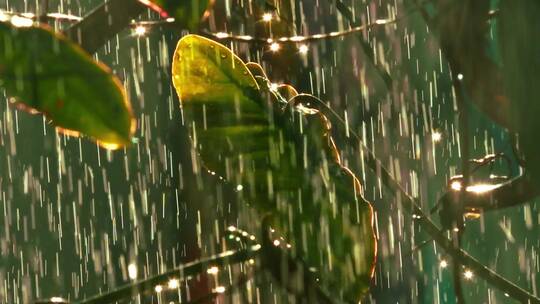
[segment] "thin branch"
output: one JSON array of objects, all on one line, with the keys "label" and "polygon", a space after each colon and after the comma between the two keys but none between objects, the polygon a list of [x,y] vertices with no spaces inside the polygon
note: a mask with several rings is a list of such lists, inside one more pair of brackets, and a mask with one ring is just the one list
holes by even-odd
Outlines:
[{"label": "thin branch", "polygon": [[[365,54],[369,59],[384,82],[387,88],[391,88],[393,80],[389,73],[381,67],[375,63],[374,52],[369,43],[365,41],[361,35],[356,35],[357,38]],[[346,18],[352,28],[360,26],[360,23],[354,20],[353,14],[349,7],[339,0],[327,0],[330,2],[335,2],[337,10]]]},{"label": "thin branch", "polygon": [[223,289],[218,291],[211,292],[210,294],[203,296],[197,299],[192,300],[186,303],[187,304],[193,304],[212,303],[218,296],[222,296],[231,294],[243,285],[247,284],[256,274],[256,271],[255,274],[251,277],[243,277],[241,278],[236,282],[226,287],[223,287]]},{"label": "thin branch", "polygon": [[483,210],[491,210],[511,207],[523,204],[529,202],[540,194],[540,190],[535,183],[532,182],[529,177],[525,175],[520,176],[515,178],[490,191],[482,193],[467,192],[467,193],[462,202],[466,202],[467,207]]},{"label": "thin branch", "polygon": [[[383,184],[396,193],[398,200],[405,209],[415,216],[419,225],[428,233],[437,244],[441,247],[452,257],[454,261],[469,268],[489,283],[498,288],[512,297],[523,302],[536,303],[540,304],[540,298],[535,296],[497,274],[496,272],[485,266],[460,248],[454,245],[452,241],[445,237],[443,232],[433,223],[420,207],[419,203],[403,189],[403,187],[394,179],[390,173],[367,146],[362,141],[361,137],[352,130],[348,130],[352,136],[346,138],[354,145],[358,144],[361,155],[361,159],[381,180]],[[338,114],[321,100],[315,97],[314,101],[318,102],[324,115],[331,119],[333,117],[337,119],[342,124],[347,123]]]},{"label": "thin branch", "polygon": [[47,13],[48,15],[49,5],[49,0],[42,0],[41,5],[39,8],[38,17],[39,22],[46,22],[48,18]]},{"label": "thin branch", "polygon": [[[405,209],[411,213],[416,215],[417,221],[421,228],[433,238],[437,244],[447,252],[452,258],[456,262],[466,267],[495,287],[517,300],[525,303],[536,304],[540,304],[540,299],[522,288],[504,278],[491,269],[487,267],[464,251],[460,248],[455,246],[445,235],[429,218],[423,211],[416,199],[410,196],[400,184],[394,180],[392,176],[380,161],[375,156],[371,150],[360,141],[356,143],[360,146],[362,158],[366,165],[380,176],[382,182],[390,189],[396,193],[398,200]],[[351,132],[359,141],[359,136]]]},{"label": "thin branch", "polygon": [[65,35],[76,42],[85,50],[89,53],[94,53],[109,40],[130,24],[132,20],[141,14],[147,7],[137,0],[111,0],[98,7],[88,15],[84,17],[84,19],[68,28],[65,32]]},{"label": "thin branch", "polygon": [[377,19],[375,22],[350,28],[346,30],[327,33],[301,36],[292,36],[268,38],[264,37],[255,37],[247,35],[237,35],[220,32],[216,33],[204,31],[205,34],[217,39],[223,39],[241,42],[278,43],[290,42],[294,43],[309,42],[317,41],[332,38],[336,38],[346,36],[352,34],[364,32],[375,27],[393,24],[399,21],[401,19]]},{"label": "thin branch", "polygon": [[[453,280],[454,288],[456,299],[456,303],[459,304],[464,304],[465,302],[461,277],[461,265],[458,261],[453,258],[452,257],[453,263],[452,271],[453,273]],[[455,242],[459,248],[461,246],[462,240],[463,230],[459,230],[456,234]]]},{"label": "thin branch", "polygon": [[34,20],[41,18],[45,19],[45,21],[61,21],[72,22],[79,21],[83,19],[82,17],[69,14],[59,13],[49,13],[38,16],[37,14],[29,12],[21,12],[23,13],[8,11],[0,11],[0,16],[18,16]]},{"label": "thin branch", "polygon": [[[459,195],[462,202],[467,194],[467,188],[470,183],[470,164],[469,160],[470,156],[469,141],[469,126],[467,106],[463,93],[463,87],[459,79],[456,78],[453,83],[458,107],[458,121],[460,137],[460,144],[462,167],[463,184]],[[459,304],[464,304],[465,302],[461,278],[461,270],[459,265],[454,260],[453,273],[454,288],[456,295],[456,302]],[[458,213],[453,215],[456,217],[453,221],[455,222],[454,227],[458,229],[455,237],[454,241],[458,247],[461,247],[464,225],[463,213],[464,205],[462,204],[457,208]]]},{"label": "thin branch", "polygon": [[261,249],[261,245],[255,245],[248,249],[236,251],[230,251],[213,256],[209,258],[189,263],[159,275],[127,285],[107,293],[91,297],[75,303],[78,304],[95,304],[112,303],[129,297],[137,293],[141,294],[153,292],[156,285],[162,285],[173,279],[177,279],[184,278],[201,274],[208,268],[214,266],[219,267],[237,263],[246,262],[259,254]]}]

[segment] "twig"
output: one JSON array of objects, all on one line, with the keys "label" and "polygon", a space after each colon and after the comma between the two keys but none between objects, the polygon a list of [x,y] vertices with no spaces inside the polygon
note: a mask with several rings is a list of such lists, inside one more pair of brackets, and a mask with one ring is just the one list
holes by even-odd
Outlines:
[{"label": "twig", "polygon": [[467,207],[483,210],[491,210],[512,207],[528,202],[529,202],[540,194],[540,190],[535,183],[532,182],[529,177],[524,174],[513,179],[490,191],[483,193],[474,193],[468,192],[461,202],[467,202]]},{"label": "twig", "polygon": [[[415,213],[421,216],[419,221],[420,226],[428,232],[435,240],[452,258],[455,265],[460,264],[470,269],[491,284],[515,299],[525,303],[540,303],[540,299],[523,289],[502,277],[492,270],[476,260],[458,247],[452,244],[452,242],[445,237],[429,218],[425,216],[417,204],[411,198],[402,201]],[[465,198],[467,194],[465,190],[468,179],[468,142],[461,148],[466,150],[462,154],[462,158],[465,154],[463,165],[465,184],[462,188],[463,191],[461,196]],[[463,96],[462,87],[459,82],[454,82],[455,88],[461,113],[464,114]],[[425,9],[415,0],[416,7],[420,9],[420,12],[428,25],[434,27]],[[460,114],[460,126],[467,128],[467,121],[466,116]],[[460,281],[456,283],[456,277],[454,274],[454,283],[457,288],[456,291],[459,302],[460,300]],[[398,186],[402,196],[407,194],[395,181],[394,186]],[[461,303],[463,303],[463,298],[461,294]],[[390,174],[387,180],[391,180]]]},{"label": "twig", "polygon": [[38,14],[38,21],[43,23],[47,21],[48,18],[47,17],[49,6],[49,0],[42,0],[42,5]]},{"label": "twig", "polygon": [[[461,267],[460,263],[452,257],[453,265],[452,269],[453,275],[453,280],[454,288],[456,299],[456,303],[459,304],[464,304],[465,302],[462,283],[461,278]],[[460,230],[456,232],[457,235],[454,240],[458,247],[461,247],[462,241],[463,230]]]},{"label": "twig", "polygon": [[[336,38],[346,36],[351,34],[364,32],[375,27],[393,24],[399,21],[401,19],[377,19],[375,22],[363,25],[359,25],[346,30],[327,33],[301,36],[273,37],[274,38],[259,37],[255,37],[247,35],[237,35],[221,32],[215,33],[207,31],[203,31],[205,34],[217,39],[223,39],[241,42],[278,43],[291,42],[293,43],[310,42],[322,40],[330,38]],[[167,25],[167,22],[163,23]]]},{"label": "twig", "polygon": [[540,304],[540,299],[532,294],[504,278],[478,261],[467,253],[454,245],[452,241],[445,237],[444,233],[425,215],[418,202],[405,191],[400,184],[395,181],[389,172],[376,158],[369,148],[365,146],[362,142],[359,142],[363,160],[369,167],[379,175],[383,183],[390,189],[396,193],[398,200],[406,210],[413,214],[417,215],[417,221],[421,228],[427,232],[435,241],[441,247],[451,256],[454,261],[466,267],[495,287],[517,300],[522,302],[531,304],[535,303]]},{"label": "twig", "polygon": [[[374,52],[368,42],[365,41],[361,35],[357,35],[358,40],[365,54],[373,65],[384,82],[388,89],[392,86],[393,80],[389,73],[375,63],[374,56]],[[330,2],[335,2],[337,10],[346,18],[350,26],[354,28],[360,25],[358,22],[354,21],[352,12],[344,3],[339,0],[327,0]]]},{"label": "twig", "polygon": [[84,18],[84,19],[68,28],[65,32],[65,35],[76,42],[85,50],[89,53],[94,53],[111,38],[130,24],[131,21],[145,10],[147,6],[136,0],[110,0],[97,8]]},{"label": "twig", "polygon": [[[468,134],[469,129],[468,114],[465,99],[463,95],[463,88],[459,79],[456,78],[453,84],[457,101],[460,139],[461,156],[462,166],[463,184],[460,193],[460,198],[462,203],[467,194],[467,188],[470,182],[470,174],[469,157],[470,153],[469,148],[469,138]],[[461,279],[460,275],[461,273],[459,264],[454,261],[453,265],[453,275],[454,287],[456,295],[456,300],[458,304],[465,304]],[[459,212],[456,216],[455,223],[455,227],[458,229],[455,237],[455,241],[458,247],[461,247],[461,242],[464,231],[463,209],[463,205],[460,205]]]},{"label": "twig", "polygon": [[[359,135],[353,130],[349,130],[351,137],[345,137],[353,145],[358,144],[361,155],[361,160],[372,170],[379,176],[383,184],[396,193],[398,201],[404,206],[406,210],[415,215],[418,223],[432,238],[441,247],[452,257],[454,261],[469,268],[489,283],[498,288],[512,297],[523,302],[536,303],[540,304],[540,298],[535,296],[504,278],[489,268],[485,266],[460,248],[454,245],[452,241],[445,237],[443,232],[433,223],[420,207],[419,203],[403,189],[403,187],[397,182],[369,148],[363,142]],[[319,109],[329,118],[334,117],[342,124],[347,123],[338,114],[321,100],[315,97],[313,101],[319,103]]]},{"label": "twig", "polygon": [[0,15],[4,15],[12,17],[13,16],[18,16],[34,20],[38,20],[39,18],[43,18],[47,21],[69,21],[73,22],[82,20],[83,18],[82,17],[69,14],[59,13],[50,13],[44,14],[40,16],[34,13],[29,12],[25,12],[19,13],[21,12],[4,11],[0,11]]},{"label": "twig", "polygon": [[[352,136],[346,138],[354,145],[358,144],[361,155],[361,160],[372,170],[379,176],[383,184],[393,191],[397,196],[398,201],[407,211],[416,216],[417,221],[421,228],[425,230],[439,246],[443,248],[452,258],[454,262],[469,268],[489,283],[507,294],[514,299],[531,304],[536,303],[540,304],[540,298],[537,297],[504,278],[472,257],[460,248],[454,245],[452,241],[445,237],[444,233],[433,223],[420,207],[419,203],[403,189],[403,187],[394,179],[390,173],[376,157],[372,151],[364,144],[358,134],[352,130],[348,130]],[[338,119],[340,123],[346,123],[343,119],[323,102],[319,101],[320,105],[324,107],[329,113],[328,117],[334,117]]]},{"label": "twig", "polygon": [[256,275],[256,272],[255,273],[252,277],[244,277],[240,278],[237,282],[226,287],[223,287],[223,290],[211,292],[210,294],[206,295],[194,300],[188,302],[185,304],[196,304],[209,303],[213,303],[213,301],[216,297],[231,294],[239,287],[245,284],[250,280]]},{"label": "twig", "polygon": [[391,189],[397,192],[399,198],[404,207],[414,214],[419,216],[418,221],[419,225],[435,240],[437,244],[445,250],[456,262],[469,268],[476,274],[481,277],[494,286],[505,292],[510,296],[523,302],[536,303],[540,303],[540,299],[502,277],[492,270],[482,264],[464,251],[453,245],[452,241],[446,238],[439,228],[426,216],[413,198],[409,196],[401,186],[394,181],[388,171],[377,161],[368,157],[367,164],[373,169],[379,168],[383,182]]},{"label": "twig", "polygon": [[255,245],[248,249],[236,251],[230,251],[205,259],[190,263],[153,277],[130,284],[110,292],[92,297],[75,303],[78,304],[95,304],[112,303],[131,296],[136,293],[145,293],[152,292],[156,285],[160,285],[165,283],[172,279],[184,278],[197,275],[203,273],[209,267],[214,266],[218,267],[236,263],[246,262],[250,259],[255,257],[260,253],[261,245]]}]

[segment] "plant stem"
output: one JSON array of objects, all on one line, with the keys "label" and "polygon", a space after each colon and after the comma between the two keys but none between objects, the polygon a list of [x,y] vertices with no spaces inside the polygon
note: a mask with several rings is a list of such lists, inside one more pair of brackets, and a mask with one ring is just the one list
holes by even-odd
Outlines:
[{"label": "plant stem", "polygon": [[[472,257],[460,248],[454,245],[452,241],[445,237],[443,233],[429,218],[422,210],[419,203],[405,191],[401,185],[395,181],[390,173],[376,157],[370,149],[361,142],[361,138],[353,132],[352,133],[360,148],[363,162],[380,177],[383,183],[390,189],[396,193],[398,201],[411,213],[419,216],[418,223],[435,241],[442,248],[451,256],[454,262],[469,268],[476,274],[481,277],[489,283],[507,294],[511,297],[524,303],[540,303],[540,298],[537,297],[504,278]],[[352,14],[348,8],[340,1],[336,0],[336,5],[339,11],[352,23]],[[420,9],[420,12],[429,24],[429,19],[426,12],[419,3],[415,3],[416,7]],[[380,76],[384,78],[384,74]]]},{"label": "plant stem", "polygon": [[94,53],[109,40],[122,30],[128,26],[131,21],[142,13],[147,7],[137,0],[110,0],[101,5],[94,10],[80,21],[68,28],[65,32],[66,36],[79,44],[83,49],[89,53]]},{"label": "plant stem", "polygon": [[[470,156],[469,141],[469,127],[467,105],[463,93],[463,87],[459,79],[454,75],[456,78],[453,83],[458,109],[458,126],[459,126],[462,169],[463,183],[460,193],[460,199],[463,203],[467,193],[467,188],[470,183],[470,171],[469,160]],[[456,300],[458,304],[465,304],[461,279],[461,272],[460,265],[454,260],[453,266],[454,287],[456,295]],[[461,247],[461,242],[464,231],[463,204],[460,204],[459,213],[454,215],[456,224],[454,225],[458,230],[455,234],[455,242],[457,247]]]},{"label": "plant stem", "polygon": [[107,293],[91,297],[75,303],[78,304],[95,304],[112,303],[129,297],[135,294],[141,294],[153,292],[156,285],[165,284],[171,279],[178,279],[201,274],[208,268],[214,266],[218,267],[235,263],[246,262],[250,259],[256,257],[260,252],[260,246],[256,245],[246,249],[233,252],[231,251],[216,255],[209,258],[189,263],[161,274],[130,284]]},{"label": "plant stem", "polygon": [[48,20],[47,13],[48,15],[49,5],[49,0],[42,0],[41,5],[37,14],[36,15],[37,19],[40,23],[44,23]]},{"label": "plant stem", "polygon": [[[375,63],[374,52],[368,42],[366,42],[360,34],[356,35],[365,55],[370,61],[385,84],[388,89],[392,87],[392,78],[387,71]],[[361,25],[359,22],[354,21],[352,11],[344,3],[339,0],[335,0],[336,7],[339,12],[343,15],[348,22],[350,27],[357,27]],[[334,2],[334,0],[329,0],[329,2]]]},{"label": "plant stem", "polygon": [[[352,130],[348,130],[353,137],[346,137],[352,146],[358,144],[361,155],[361,161],[367,165],[381,180],[383,184],[393,191],[397,196],[398,204],[403,205],[407,211],[419,217],[417,221],[421,228],[425,230],[439,246],[443,248],[452,258],[455,263],[460,264],[469,268],[489,283],[498,288],[512,297],[523,302],[532,303],[540,303],[540,298],[533,295],[499,275],[494,271],[479,262],[456,245],[450,240],[444,236],[444,234],[429,218],[422,210],[419,203],[405,191],[401,185],[397,182],[369,148],[363,143],[359,135]],[[500,202],[500,204],[511,198],[511,193],[521,193],[532,187],[528,181],[520,177],[511,181],[502,188],[501,193],[504,196]],[[335,117],[339,123],[345,124],[344,120],[327,105],[323,112],[328,118]],[[526,194],[521,194],[521,198],[528,198],[531,193]],[[486,195],[483,200],[484,201],[491,196]],[[324,102],[320,105],[325,106]]]},{"label": "plant stem", "polygon": [[390,189],[396,193],[398,202],[409,212],[418,216],[417,221],[421,228],[433,238],[437,244],[447,252],[455,262],[465,266],[492,285],[516,300],[526,303],[533,304],[540,304],[540,299],[527,291],[504,278],[491,269],[487,267],[471,256],[460,248],[455,246],[433,222],[429,218],[420,207],[419,203],[405,191],[401,185],[395,181],[389,172],[375,156],[372,151],[361,142],[356,142],[359,144],[363,160],[367,165],[371,169],[379,175],[383,183]]}]

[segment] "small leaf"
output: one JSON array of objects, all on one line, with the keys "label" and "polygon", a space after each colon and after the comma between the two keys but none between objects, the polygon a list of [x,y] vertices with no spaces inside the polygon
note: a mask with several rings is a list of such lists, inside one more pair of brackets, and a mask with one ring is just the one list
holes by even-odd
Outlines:
[{"label": "small leaf", "polygon": [[210,7],[213,5],[214,0],[139,0],[139,1],[157,12],[164,18],[175,18],[175,21],[187,26],[188,28],[193,30],[197,28],[202,19],[206,18],[208,16]]},{"label": "small leaf", "polygon": [[103,65],[96,62],[76,45],[47,27],[16,27],[9,23],[0,23],[0,86],[4,88],[13,101],[17,102],[20,108],[30,109],[43,113],[61,130],[72,135],[80,133],[96,139],[103,147],[116,148],[129,144],[135,127],[130,105],[120,81]]},{"label": "small leaf", "polygon": [[192,140],[206,167],[231,183],[242,185],[240,197],[251,204],[261,216],[268,213],[273,217],[274,228],[292,245],[292,255],[300,258],[318,271],[321,284],[338,298],[356,302],[368,290],[373,270],[376,247],[373,229],[373,213],[370,204],[360,196],[360,183],[349,170],[341,166],[337,151],[330,136],[330,124],[324,115],[317,110],[299,104],[289,103],[277,91],[285,92],[291,98],[297,94],[292,87],[279,87],[274,92],[259,65],[250,63],[246,64],[223,45],[197,35],[187,35],[179,41],[174,56],[172,69],[173,83],[179,96],[186,124],[190,127]]}]

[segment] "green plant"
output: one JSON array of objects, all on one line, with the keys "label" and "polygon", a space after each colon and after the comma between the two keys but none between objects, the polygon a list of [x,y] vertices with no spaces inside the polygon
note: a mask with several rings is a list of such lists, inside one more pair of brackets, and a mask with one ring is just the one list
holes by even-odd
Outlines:
[{"label": "green plant", "polygon": [[373,274],[376,249],[373,227],[373,213],[370,204],[361,197],[361,188],[359,182],[349,170],[341,165],[338,152],[330,135],[330,125],[328,119],[319,111],[308,104],[300,102],[300,95],[288,86],[272,87],[261,68],[253,63],[246,65],[225,46],[200,36],[188,35],[180,40],[173,58],[172,75],[186,121],[190,128],[194,145],[201,156],[204,165],[212,172],[241,187],[244,200],[255,207],[261,215],[270,214],[272,224],[292,247],[293,256],[303,260],[326,289],[351,302],[357,302],[368,289]]}]

